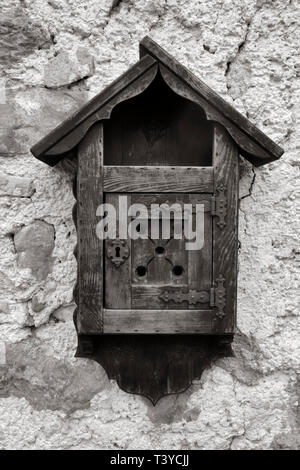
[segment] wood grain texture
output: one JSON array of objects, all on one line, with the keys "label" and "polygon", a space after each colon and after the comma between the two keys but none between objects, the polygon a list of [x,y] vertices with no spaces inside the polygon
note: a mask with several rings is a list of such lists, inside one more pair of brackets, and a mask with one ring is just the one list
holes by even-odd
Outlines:
[{"label": "wood grain texture", "polygon": [[[233,136],[247,159],[251,159],[253,163],[257,165],[264,164],[279,158],[283,153],[283,149],[274,142],[245,117],[236,110],[209,87],[186,68],[177,61],[149,37],[145,37],[140,44],[140,54],[142,58],[145,55],[151,55],[170,70],[182,80],[203,99],[217,110],[217,114],[226,119],[226,123],[231,123],[231,127],[227,129],[230,134],[233,128],[240,131]],[[255,152],[260,151],[250,157],[247,149],[243,149],[247,141],[251,141],[255,147]],[[220,123],[224,124],[225,121]]]},{"label": "wood grain texture", "polygon": [[212,145],[213,135],[212,124],[206,120],[205,114],[201,107],[191,101],[180,96],[169,87],[158,73],[155,78],[144,92],[131,99],[122,102],[114,111],[109,120],[105,121],[104,126],[105,141],[104,146],[104,165],[174,166],[212,166]]},{"label": "wood grain texture", "polygon": [[[162,239],[162,222],[161,215],[158,211],[155,216],[159,226],[159,239],[153,238],[149,240],[140,240],[132,241],[132,274],[133,284],[146,286],[153,285],[162,286],[171,284],[176,285],[187,285],[187,252],[184,248],[185,239],[173,240],[174,226],[173,213],[170,219],[170,236],[172,238]],[[157,204],[168,203],[170,207],[176,203],[182,215],[183,204],[188,202],[188,196],[184,194],[152,194],[135,194],[131,197],[134,203],[143,203],[149,211],[151,204]],[[157,299],[142,296],[139,300],[137,299],[140,308],[155,308],[153,303],[157,303]],[[145,265],[148,271],[144,277],[139,277],[136,273],[136,267],[139,265]],[[184,268],[181,276],[173,276],[173,265],[180,265]],[[151,222],[149,217],[149,237],[152,237],[151,230]],[[157,253],[157,249],[162,249],[162,254]],[[133,306],[135,309],[136,306],[133,298]],[[145,302],[142,304],[142,298]]]},{"label": "wood grain texture", "polygon": [[98,239],[96,235],[96,223],[97,225],[96,213],[97,207],[103,202],[102,181],[103,157],[103,127],[101,123],[97,123],[89,131],[87,135],[80,145],[78,153],[77,196],[77,223],[78,245],[78,295],[79,301],[77,317],[77,328],[79,333],[98,334],[102,332],[103,322],[102,316],[103,302],[103,241]]},{"label": "wood grain texture", "polygon": [[143,310],[132,310],[104,309],[104,325],[103,332],[109,334],[195,334],[199,333],[204,334],[208,334],[212,333],[213,314],[212,310]]},{"label": "wood grain texture", "polygon": [[54,165],[64,157],[63,153],[69,151],[78,144],[90,127],[97,121],[109,117],[111,112],[115,105],[122,101],[142,92],[155,77],[157,70],[157,64],[155,59],[151,56],[147,56],[130,68],[120,77],[93,98],[85,105],[63,122],[31,148],[32,154],[37,158],[52,166]]},{"label": "wood grain texture", "polygon": [[[137,193],[132,196],[134,203],[143,203],[146,207],[149,212],[151,208],[151,204],[160,204],[165,203],[170,205],[179,204],[183,211],[184,204],[189,203],[195,204],[200,201],[204,206],[204,212],[211,212],[211,195],[201,194],[177,194],[175,193],[171,194],[155,193],[149,194]],[[193,205],[193,213],[195,213],[195,208]]]},{"label": "wood grain texture", "polygon": [[238,154],[238,149],[224,128],[216,123],[215,130],[214,147],[213,156],[215,175],[215,194],[218,198],[218,187],[224,186],[227,203],[226,224],[222,229],[218,224],[218,218],[214,216],[213,225],[213,274],[214,286],[218,285],[217,278],[222,275],[225,279],[224,285],[226,290],[225,305],[225,311],[226,315],[223,320],[215,318],[215,332],[231,333],[235,332],[236,322],[237,275],[238,228],[238,183],[239,179]]},{"label": "wood grain texture", "polygon": [[[142,286],[136,285],[132,285],[132,303],[133,309],[137,309],[140,310],[150,305],[152,309],[159,310],[181,310],[183,311],[188,309],[199,310],[208,310],[209,306],[209,296],[210,292],[209,289],[201,291],[201,296],[199,301],[193,300],[193,302],[189,302],[189,293],[196,294],[194,290],[189,289],[187,284],[172,284],[163,286],[153,285]],[[166,302],[166,291],[168,295]]]},{"label": "wood grain texture", "polygon": [[[205,110],[209,118],[223,124],[239,146],[242,154],[255,165],[261,165],[277,159],[283,154],[283,149],[270,139],[245,117],[238,112],[234,108],[172,57],[151,39],[146,37],[140,43],[141,60],[110,85],[31,148],[32,154],[37,158],[52,166],[56,164],[79,143],[91,125],[99,120],[108,118],[115,105],[121,101],[140,93],[139,86],[139,79],[151,69],[151,78],[149,84],[155,78],[158,63],[160,63],[160,68],[166,79],[166,70],[174,75],[192,91],[198,98],[199,103]],[[177,93],[181,95],[182,87],[177,87]],[[120,98],[123,91],[125,96]]]},{"label": "wood grain texture", "polygon": [[[131,308],[131,253],[126,261],[117,268],[106,256],[106,247],[107,243],[105,240],[104,245],[105,252],[104,253],[105,291],[104,298],[104,304],[106,308]],[[118,194],[114,193],[105,193],[105,202],[111,204],[117,208],[118,206]],[[127,238],[126,242],[131,252],[131,240]],[[128,207],[131,203],[131,196],[127,195]],[[116,209],[117,221],[119,221],[119,211]]]},{"label": "wood grain texture", "polygon": [[188,306],[187,302],[178,303],[172,302],[165,302],[161,299],[161,295],[167,290],[175,293],[179,289],[188,288],[187,283],[179,286],[169,285],[158,286],[160,285],[138,285],[136,284],[132,286],[132,308],[135,309],[140,310],[145,308],[145,305],[149,306],[150,304],[152,309],[159,310],[187,310]]},{"label": "wood grain texture", "polygon": [[[166,395],[183,392],[192,384],[193,379],[199,379],[204,369],[210,366],[214,360],[232,355],[230,342],[233,337],[194,335],[119,335],[79,336],[78,348],[75,356],[96,360],[105,369],[110,379],[115,379],[121,389],[127,392],[145,396],[155,405],[160,398]],[[88,350],[85,346],[86,340],[89,340],[91,346]]]},{"label": "wood grain texture", "polygon": [[266,150],[254,140],[247,138],[244,132],[224,115],[220,114],[219,110],[208,101],[207,101],[185,82],[171,71],[162,65],[159,66],[162,76],[170,88],[181,96],[190,100],[199,105],[205,112],[207,119],[211,121],[217,122],[225,127],[229,133],[239,146],[240,146],[241,152],[252,164],[259,165],[274,160]]},{"label": "wood grain texture", "polygon": [[208,193],[213,192],[213,167],[155,167],[121,166],[104,166],[103,186],[104,192],[192,192],[199,193],[204,192]]},{"label": "wood grain texture", "polygon": [[[212,286],[212,260],[213,256],[212,243],[212,229],[211,200],[212,199],[211,195],[204,194],[202,195],[189,195],[189,201],[193,204],[204,204],[204,246],[199,250],[192,250],[188,251],[188,280],[189,288],[198,291],[209,290]],[[190,305],[189,309],[196,309],[198,305]],[[209,304],[202,306],[209,308]]]},{"label": "wood grain texture", "polygon": [[[143,203],[149,211],[151,204],[167,203],[171,205],[176,204],[182,208],[184,204],[192,204],[194,213],[196,203],[204,206],[205,218],[204,222],[205,238],[203,249],[195,251],[187,251],[185,245],[187,241],[184,237],[178,240],[173,239],[173,220],[171,220],[171,240],[160,239],[132,241],[132,307],[138,309],[144,308],[179,309],[200,309],[199,304],[194,305],[184,302],[177,304],[171,301],[166,302],[158,297],[167,290],[179,288],[184,289],[209,290],[212,285],[212,236],[211,195],[207,194],[133,194],[132,203]],[[140,264],[148,269],[144,277],[139,277],[136,273],[136,269]],[[182,268],[182,273],[176,276],[173,270],[176,266]],[[164,251],[160,254],[156,253],[157,248]],[[210,308],[208,303],[200,308]]]}]

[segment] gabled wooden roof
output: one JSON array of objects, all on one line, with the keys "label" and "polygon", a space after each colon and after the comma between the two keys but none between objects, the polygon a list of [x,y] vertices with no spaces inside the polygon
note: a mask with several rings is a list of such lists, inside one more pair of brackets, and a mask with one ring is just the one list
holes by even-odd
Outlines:
[{"label": "gabled wooden roof", "polygon": [[207,119],[219,122],[225,127],[240,149],[240,153],[252,163],[257,166],[279,159],[284,150],[274,142],[210,88],[171,56],[149,37],[145,37],[140,44],[140,60],[109,86],[82,107],[73,115],[67,119],[31,148],[31,152],[37,158],[52,166],[62,159],[67,154],[76,147],[91,126],[97,121],[109,118],[112,110],[119,103],[143,92],[154,79],[159,69],[164,80],[176,93],[193,101],[198,104],[204,109]]}]

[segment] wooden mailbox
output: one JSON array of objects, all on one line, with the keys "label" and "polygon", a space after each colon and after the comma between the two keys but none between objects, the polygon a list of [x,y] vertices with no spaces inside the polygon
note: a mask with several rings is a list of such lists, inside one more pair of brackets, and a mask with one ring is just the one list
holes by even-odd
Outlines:
[{"label": "wooden mailbox", "polygon": [[[161,396],[186,390],[193,379],[200,376],[204,367],[214,359],[231,354],[231,343],[236,325],[239,153],[256,166],[279,159],[284,151],[148,37],[140,42],[140,61],[32,148],[33,156],[52,166],[66,157],[77,159],[76,203],[73,214],[79,236],[76,254],[78,265],[78,279],[74,294],[77,306],[74,316],[78,337],[77,356],[93,358],[103,365],[111,378],[115,378],[124,391],[146,395],[154,404]],[[175,205],[179,214],[170,219],[169,238],[153,237],[146,230],[152,223],[146,212],[135,229],[141,233],[134,239],[128,238],[117,228],[114,238],[103,240],[97,235],[100,205],[109,203],[114,209],[118,219],[129,224],[135,219],[127,210],[129,205],[142,205],[147,208],[163,204]],[[186,250],[186,238],[175,238],[175,224],[184,225],[184,208],[189,207],[193,211],[197,204],[202,207],[202,215],[204,240],[200,250]],[[158,226],[163,223],[163,215],[158,213]]]}]

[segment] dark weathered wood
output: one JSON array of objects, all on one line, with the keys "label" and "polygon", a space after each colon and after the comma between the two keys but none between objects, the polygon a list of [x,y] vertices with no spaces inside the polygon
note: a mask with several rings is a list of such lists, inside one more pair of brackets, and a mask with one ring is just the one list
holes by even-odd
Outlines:
[{"label": "dark weathered wood", "polygon": [[[154,404],[162,395],[184,391],[211,361],[230,353],[230,345],[236,322],[238,159],[239,146],[252,162],[260,164],[279,158],[281,150],[207,87],[155,45],[154,49],[147,55],[127,73],[88,104],[34,148],[37,157],[51,164],[55,163],[78,143],[78,176],[74,217],[78,232],[78,281],[74,290],[74,298],[78,306],[75,313],[76,326],[79,334],[77,356],[93,358],[104,366],[110,377],[116,378],[123,390],[148,396]],[[157,239],[135,240],[128,239],[123,263],[119,263],[117,253],[111,260],[110,241],[104,243],[96,236],[97,208],[102,201],[109,202],[116,206],[120,194],[128,196],[128,203],[144,203],[148,209],[151,204],[204,203],[204,245],[201,250],[189,251],[185,249],[186,239],[177,240],[173,238],[174,220],[171,221],[171,234],[168,240]],[[137,268],[142,265],[147,268],[146,275],[138,275]],[[176,276],[174,267],[182,269]]]},{"label": "dark weathered wood", "polygon": [[60,141],[49,150],[46,155],[49,158],[56,155],[71,149],[77,144],[87,131],[95,122],[104,120],[105,119],[109,119],[114,108],[120,103],[136,96],[143,92],[154,79],[156,75],[158,67],[155,64],[135,81],[122,90],[105,105],[101,107],[98,111],[94,113],[79,126],[74,128],[64,139]]},{"label": "dark weathered wood", "polygon": [[169,302],[167,303],[162,300],[161,297],[166,290],[176,293],[178,288],[188,288],[187,284],[179,287],[173,284],[169,285],[142,285],[134,284],[132,287],[132,308],[138,310],[144,309],[146,304],[147,306],[151,305],[151,308],[157,310],[177,310],[181,309],[183,310],[187,310],[188,306],[186,302],[183,302],[179,304],[174,302]]},{"label": "dark weathered wood", "polygon": [[98,334],[102,332],[103,322],[102,314],[103,304],[103,241],[98,239],[96,232],[97,221],[96,214],[97,207],[103,202],[102,183],[103,155],[103,127],[101,123],[97,123],[89,131],[85,138],[80,145],[78,152],[77,199],[77,223],[78,245],[78,292],[79,302],[77,316],[77,328],[79,333]]},{"label": "dark weathered wood", "polygon": [[199,333],[204,334],[212,334],[213,312],[210,310],[149,310],[132,310],[104,309],[104,321],[103,332],[109,334],[195,334]]},{"label": "dark weathered wood", "polygon": [[[221,186],[225,186],[226,208],[225,227],[219,226],[220,221],[219,217],[214,217],[213,224],[213,278],[214,286],[218,288],[218,280],[220,276],[224,279],[224,286],[226,290],[224,311],[226,314],[222,320],[216,316],[215,321],[215,332],[231,333],[235,332],[236,320],[237,258],[238,244],[238,167],[237,163],[238,149],[226,131],[220,125],[216,124],[215,128],[214,149],[213,157],[214,165],[214,174],[215,196],[218,197]],[[216,312],[218,312],[218,307],[215,308]]]},{"label": "dark weathered wood", "polygon": [[[192,203],[194,204],[198,201],[204,204],[204,212],[211,212],[211,194],[191,194],[190,195],[188,191],[186,194],[171,194],[157,193],[145,194],[137,193],[132,196],[134,203],[141,203],[145,205],[149,212],[152,204],[157,204],[166,203],[170,205],[175,204],[179,204],[183,211],[184,204],[188,203]],[[195,207],[193,207],[193,213],[195,213]]]},{"label": "dark weathered wood", "polygon": [[[96,360],[106,371],[109,378],[117,380],[119,387],[124,391],[145,396],[155,405],[160,398],[166,395],[183,392],[192,384],[193,379],[199,379],[204,369],[217,359],[232,355],[230,342],[233,337],[211,336],[178,335],[124,335],[80,336],[76,356]],[[85,345],[86,337],[90,342],[91,348],[87,351]]]},{"label": "dark weathered wood", "polygon": [[[160,69],[162,76],[170,88],[175,92],[181,96],[187,98],[201,106],[201,107],[205,112],[208,120],[216,122],[224,126],[240,147],[241,153],[245,156],[246,151],[248,155],[247,159],[251,161],[251,163],[259,165],[267,162],[273,160],[268,152],[254,140],[247,138],[245,133],[224,115],[220,114],[219,110],[206,100],[183,80],[163,65],[160,65]],[[266,160],[259,163],[262,158]]]},{"label": "dark weathered wood", "polygon": [[249,155],[248,159],[254,164],[259,154],[262,159],[263,156],[266,160],[270,159],[270,154],[263,149],[256,141],[246,138],[244,132],[233,124],[227,117],[219,113],[218,109],[213,106],[209,101],[207,101],[192,88],[188,84],[166,67],[160,64],[159,68],[163,78],[170,88],[179,95],[192,101],[200,106],[205,112],[207,119],[213,122],[217,122],[225,127],[230,134],[242,149],[241,153],[247,152]]},{"label": "dark weathered wood", "polygon": [[[178,288],[181,292],[193,289],[200,290],[204,289],[209,290],[212,284],[212,236],[211,213],[211,196],[207,194],[170,194],[166,195],[162,194],[136,194],[132,196],[132,203],[143,203],[149,212],[151,204],[167,203],[171,206],[176,204],[183,209],[184,204],[193,204],[193,213],[195,209],[195,204],[203,204],[205,216],[205,239],[204,246],[201,250],[193,251],[187,251],[185,245],[187,241],[184,237],[178,240],[173,238],[174,222],[171,218],[171,240],[160,239],[132,241],[132,308],[139,309],[143,308],[180,309],[200,309],[199,305],[185,302],[176,303],[159,297],[163,292]],[[136,273],[137,266],[147,266],[147,274],[140,278]],[[182,270],[181,275],[175,275],[173,269],[180,266]],[[205,306],[201,305],[201,308],[209,308],[208,301]],[[162,253],[157,253],[156,249],[161,249]],[[150,221],[149,223],[149,237],[150,235]]]},{"label": "dark weathered wood", "polygon": [[[246,118],[238,112],[228,103],[184,67],[153,41],[147,37],[142,40],[140,47],[142,56],[141,60],[118,79],[94,98],[30,149],[34,156],[52,166],[62,159],[83,137],[90,126],[98,120],[108,118],[114,106],[122,101],[139,93],[138,87],[139,79],[149,71],[148,78],[148,86],[155,77],[158,63],[161,63],[161,70],[166,80],[166,68],[169,70],[193,92],[198,96],[198,101],[211,119],[223,124],[239,146],[242,154],[255,165],[261,165],[277,159],[283,154],[283,149],[271,140]],[[128,87],[127,93],[121,98],[121,93]],[[169,141],[175,144],[171,131]],[[182,94],[182,90],[177,87],[176,93]]]},{"label": "dark weathered wood", "polygon": [[[266,163],[279,158],[283,153],[283,149],[274,142],[262,132],[252,123],[245,117],[236,110],[209,87],[191,72],[177,61],[149,37],[145,37],[140,44],[140,53],[142,58],[146,54],[150,54],[157,60],[167,67],[175,74],[193,89],[196,93],[217,110],[215,118],[218,122],[217,115],[223,115],[226,119],[226,123],[231,122],[234,127],[240,131],[235,133],[234,137],[241,148],[242,154],[246,141],[250,139],[255,144],[255,150],[262,150],[257,154],[252,155],[254,159],[253,163],[257,165]],[[245,149],[245,157],[249,159],[248,149]],[[231,134],[233,127],[228,130]]]},{"label": "dark weathered wood", "polygon": [[[205,209],[204,218],[204,244],[202,250],[190,250],[188,253],[188,280],[189,288],[197,291],[208,290],[212,287],[212,232],[211,195],[189,195],[189,202],[195,204],[203,204]],[[190,305],[188,309],[194,309],[198,308],[198,305]],[[209,308],[209,302],[201,307],[205,308]]]},{"label": "dark weathered wood", "polygon": [[[147,306],[151,305],[151,308],[157,310],[193,310],[206,310],[209,308],[210,290],[201,290],[189,289],[188,284],[181,284],[179,282],[175,286],[174,283],[167,285],[132,285],[132,308],[139,310],[143,309]],[[197,327],[195,333],[202,333]],[[170,327],[172,330],[172,326],[170,323]]]},{"label": "dark weathered wood", "polygon": [[[142,82],[142,91],[154,79],[157,70],[156,61],[152,56],[145,57],[129,69],[121,76],[92,99],[75,113],[58,126],[31,148],[32,154],[37,158],[52,166],[65,157],[62,154],[68,151],[77,145],[87,131],[89,127],[99,120],[109,117],[113,108],[118,102],[133,96],[139,92],[139,79],[151,69],[147,76],[147,80]],[[117,97],[123,90],[129,88],[120,100]],[[115,99],[113,106],[108,103]],[[106,105],[110,106],[104,110]]]},{"label": "dark weathered wood", "polygon": [[104,166],[103,187],[105,192],[162,192],[192,192],[199,193],[204,192],[208,193],[213,192],[213,167],[148,167],[126,166]]},{"label": "dark weathered wood", "polygon": [[[152,239],[150,213],[143,219],[148,230],[147,239],[126,240],[131,249],[131,256],[119,266],[115,266],[105,255],[105,304],[106,308],[129,309],[159,309],[206,310],[210,307],[208,294],[205,298],[204,306],[202,302],[175,301],[162,294],[178,291],[185,297],[189,291],[195,295],[204,290],[208,293],[212,285],[212,209],[211,194],[171,194],[165,195],[161,194],[126,194],[128,205],[140,203],[144,204],[149,212],[151,204],[157,204],[166,203],[172,206],[176,203],[180,210],[180,220],[183,228],[183,204],[189,204],[193,206],[194,213],[196,204],[202,204],[204,211],[204,228],[205,232],[204,245],[200,250],[187,250],[185,245],[188,241],[184,237],[178,240],[173,238],[174,226],[173,214],[171,214],[170,239]],[[118,207],[119,193],[106,193],[106,202],[112,203],[115,207],[118,216]],[[157,212],[155,216],[159,222],[161,231],[162,219],[158,218],[163,214]],[[139,275],[138,271],[140,267],[144,268],[144,275]],[[175,273],[177,268],[181,269],[181,273]],[[172,320],[170,320],[170,329],[172,326]],[[139,228],[142,230],[142,221]],[[132,293],[130,298],[130,289]]]},{"label": "dark weathered wood", "polygon": [[[105,240],[104,245],[104,261],[105,285],[104,304],[106,308],[131,308],[131,252],[126,262],[117,267],[108,259],[106,251],[107,243]],[[118,194],[105,193],[105,202],[111,204],[117,208],[118,206]],[[131,241],[129,238],[125,241],[131,251]],[[131,203],[131,196],[127,195],[128,207]],[[119,211],[116,210],[117,221],[119,221]],[[116,236],[119,236],[118,232]]]},{"label": "dark weathered wood", "polygon": [[113,112],[110,119],[104,122],[105,141],[104,146],[104,165],[172,166],[212,166],[212,123],[208,122],[201,107],[191,101],[184,98],[172,91],[158,73],[155,78],[146,90],[137,96],[121,103]]}]

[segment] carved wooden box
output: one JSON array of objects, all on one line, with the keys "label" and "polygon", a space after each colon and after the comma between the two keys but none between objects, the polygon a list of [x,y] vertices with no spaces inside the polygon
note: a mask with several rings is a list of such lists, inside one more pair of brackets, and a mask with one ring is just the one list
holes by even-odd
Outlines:
[{"label": "carved wooden box", "polygon": [[[284,151],[149,38],[144,38],[140,46],[141,57],[138,63],[32,148],[32,154],[52,166],[65,157],[77,158],[76,204],[74,214],[78,235],[77,251],[78,281],[75,290],[76,309],[74,319],[78,335],[77,356],[94,358],[104,366],[110,377],[115,378],[124,390],[145,395],[155,403],[163,394],[183,392],[211,360],[231,353],[230,345],[236,326],[239,152],[255,165],[261,165],[279,158]],[[198,213],[201,224],[198,249],[186,249],[192,243],[183,231],[187,220],[194,220]],[[115,217],[115,230],[112,237],[104,239],[98,236],[107,206]],[[159,209],[163,204],[174,209],[167,215]],[[130,225],[134,229],[135,237],[127,236]]]}]

